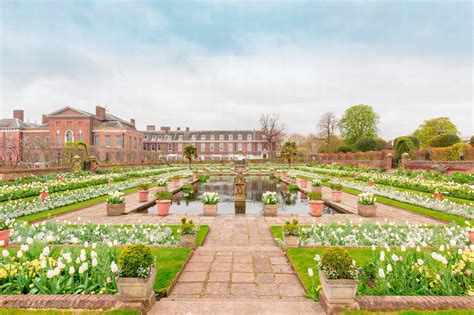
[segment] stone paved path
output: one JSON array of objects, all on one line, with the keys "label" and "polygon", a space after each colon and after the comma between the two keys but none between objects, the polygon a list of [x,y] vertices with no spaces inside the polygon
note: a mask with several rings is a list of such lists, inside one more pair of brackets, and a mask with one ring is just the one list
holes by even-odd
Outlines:
[{"label": "stone paved path", "polygon": [[322,313],[321,305],[303,297],[305,292],[282,250],[274,244],[270,230],[264,218],[259,216],[217,216],[212,223],[208,237],[203,247],[198,248],[184,270],[169,297],[158,302],[149,314],[312,314]]}]

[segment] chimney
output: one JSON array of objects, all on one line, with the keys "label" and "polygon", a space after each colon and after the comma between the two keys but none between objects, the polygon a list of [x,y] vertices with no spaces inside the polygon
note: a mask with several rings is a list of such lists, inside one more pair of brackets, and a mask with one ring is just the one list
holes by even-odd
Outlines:
[{"label": "chimney", "polygon": [[130,119],[130,123],[134,126],[135,126],[135,119]]},{"label": "chimney", "polygon": [[177,127],[177,131],[180,131],[182,129],[179,127]]},{"label": "chimney", "polygon": [[105,108],[100,106],[96,106],[96,116],[101,120],[106,120],[106,110]]},{"label": "chimney", "polygon": [[49,121],[49,117],[47,115],[43,114],[42,117],[42,124],[47,124]]},{"label": "chimney", "polygon": [[147,125],[146,128],[147,131],[155,131],[156,129],[155,125]]},{"label": "chimney", "polygon": [[186,127],[186,132],[189,132],[190,130],[190,128],[188,127]]},{"label": "chimney", "polygon": [[13,118],[20,119],[18,120],[24,121],[24,110],[14,110],[13,113]]}]

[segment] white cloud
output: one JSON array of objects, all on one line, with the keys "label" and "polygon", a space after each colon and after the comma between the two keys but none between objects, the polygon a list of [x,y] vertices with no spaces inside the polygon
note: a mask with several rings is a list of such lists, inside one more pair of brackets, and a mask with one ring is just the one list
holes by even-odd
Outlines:
[{"label": "white cloud", "polygon": [[50,76],[47,69],[38,67],[38,75],[24,76],[9,72],[7,77],[3,75],[2,114],[9,117],[13,108],[24,108],[31,121],[40,120],[41,114],[68,105],[90,111],[97,105],[107,105],[112,112],[126,119],[135,118],[140,127],[150,124],[190,127],[194,129],[222,129],[257,128],[260,112],[279,112],[292,131],[303,133],[313,132],[320,115],[327,111],[334,111],[339,117],[347,106],[364,103],[372,105],[381,116],[380,129],[382,136],[389,138],[411,132],[425,119],[440,116],[449,116],[466,135],[472,133],[472,60],[446,60],[421,56],[400,56],[346,47],[343,52],[323,50],[319,47],[303,48],[287,43],[262,40],[264,44],[256,42],[249,43],[250,50],[241,54],[207,52],[195,44],[177,40],[170,46],[161,47],[153,52],[132,54],[101,52],[87,48],[68,47],[71,58],[75,60],[73,68],[66,68]]}]

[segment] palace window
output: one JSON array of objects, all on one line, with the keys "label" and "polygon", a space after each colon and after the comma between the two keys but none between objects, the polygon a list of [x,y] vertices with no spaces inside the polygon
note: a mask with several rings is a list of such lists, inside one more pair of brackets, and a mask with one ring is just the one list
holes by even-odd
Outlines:
[{"label": "palace window", "polygon": [[69,130],[67,132],[66,130],[65,137],[65,142],[74,142],[74,135],[73,131]]},{"label": "palace window", "polygon": [[106,147],[110,147],[111,145],[111,137],[110,135],[106,135],[105,138],[105,145]]},{"label": "palace window", "polygon": [[238,140],[242,140],[242,135],[240,134],[238,134]]},{"label": "palace window", "polygon": [[210,150],[211,152],[215,150],[214,145],[214,143],[211,143],[210,146]]},{"label": "palace window", "polygon": [[233,136],[231,133],[228,137],[231,142],[233,140]]},{"label": "palace window", "polygon": [[201,135],[201,140],[206,140],[206,136],[205,135]]},{"label": "palace window", "polygon": [[78,137],[78,141],[83,141],[83,135],[82,130],[79,130]]},{"label": "palace window", "polygon": [[252,140],[252,135],[251,134],[247,134],[247,140]]},{"label": "palace window", "polygon": [[124,142],[124,140],[123,135],[117,135],[116,138],[116,147],[118,147],[123,148]]},{"label": "palace window", "polygon": [[224,143],[219,143],[219,151],[222,152],[224,151]]},{"label": "palace window", "polygon": [[238,143],[238,151],[242,151],[242,146],[243,148],[242,144],[243,143]]},{"label": "palace window", "polygon": [[229,143],[228,146],[228,150],[229,152],[233,152],[234,148],[233,150],[233,143]]},{"label": "palace window", "polygon": [[252,151],[252,144],[251,143],[247,143],[247,151],[250,151],[248,152]]},{"label": "palace window", "polygon": [[210,138],[210,140],[215,140],[215,136],[213,135],[211,135]]},{"label": "palace window", "polygon": [[219,140],[224,140],[224,135],[220,134],[219,136]]},{"label": "palace window", "polygon": [[178,143],[178,152],[182,152],[183,146],[183,144],[182,143]]},{"label": "palace window", "polygon": [[100,144],[100,137],[99,135],[95,135],[94,138],[94,145],[99,146]]}]

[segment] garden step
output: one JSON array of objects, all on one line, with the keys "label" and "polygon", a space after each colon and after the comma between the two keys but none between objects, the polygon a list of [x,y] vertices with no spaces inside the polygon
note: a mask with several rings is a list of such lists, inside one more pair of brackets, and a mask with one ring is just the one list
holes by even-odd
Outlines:
[{"label": "garden step", "polygon": [[281,314],[325,314],[320,304],[310,300],[305,301],[301,301],[261,299],[196,299],[189,298],[183,299],[173,299],[167,298],[161,300],[155,304],[148,314],[207,314],[257,314],[261,315],[266,314],[272,315]]}]

